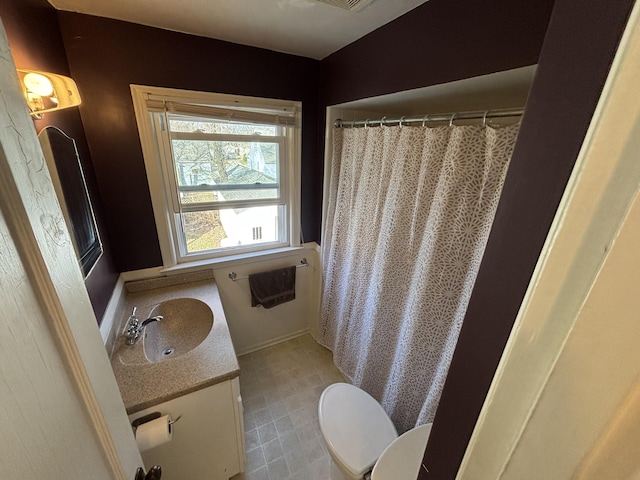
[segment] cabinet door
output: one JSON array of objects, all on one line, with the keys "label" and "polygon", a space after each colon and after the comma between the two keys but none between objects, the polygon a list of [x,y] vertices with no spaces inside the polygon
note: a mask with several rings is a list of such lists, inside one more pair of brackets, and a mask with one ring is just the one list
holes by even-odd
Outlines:
[{"label": "cabinet door", "polygon": [[171,480],[199,479],[208,480],[225,480],[240,472],[241,456],[245,453],[238,450],[238,435],[243,435],[238,430],[236,399],[232,393],[231,380],[225,382],[194,392],[147,409],[130,416],[131,421],[153,412],[159,412],[163,415],[169,414],[174,420],[180,416],[180,420],[173,425],[173,435],[171,441],[141,453],[146,467],[158,464],[162,467],[162,480]]}]

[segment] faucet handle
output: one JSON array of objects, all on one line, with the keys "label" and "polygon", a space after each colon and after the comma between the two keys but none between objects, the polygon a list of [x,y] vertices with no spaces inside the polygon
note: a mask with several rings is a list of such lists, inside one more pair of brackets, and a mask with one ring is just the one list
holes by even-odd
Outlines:
[{"label": "faucet handle", "polygon": [[136,315],[137,308],[138,307],[134,306],[131,314],[128,320],[128,326],[138,326],[140,322]]}]

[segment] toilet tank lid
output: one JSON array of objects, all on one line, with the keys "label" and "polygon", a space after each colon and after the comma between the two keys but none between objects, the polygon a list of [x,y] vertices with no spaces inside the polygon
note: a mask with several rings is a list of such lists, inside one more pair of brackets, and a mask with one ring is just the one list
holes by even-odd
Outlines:
[{"label": "toilet tank lid", "polygon": [[328,448],[332,450],[333,455],[356,477],[365,473],[372,467],[386,447],[398,437],[397,432],[389,417],[378,402],[370,395],[360,388],[344,383],[337,383],[326,388],[321,396],[319,404],[319,423]]}]

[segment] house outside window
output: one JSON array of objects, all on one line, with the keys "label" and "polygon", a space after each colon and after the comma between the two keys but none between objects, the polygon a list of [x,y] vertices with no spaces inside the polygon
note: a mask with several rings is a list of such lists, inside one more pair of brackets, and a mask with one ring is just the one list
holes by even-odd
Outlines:
[{"label": "house outside window", "polygon": [[187,262],[299,245],[299,223],[300,103],[150,87],[131,86],[164,263],[165,267]]}]

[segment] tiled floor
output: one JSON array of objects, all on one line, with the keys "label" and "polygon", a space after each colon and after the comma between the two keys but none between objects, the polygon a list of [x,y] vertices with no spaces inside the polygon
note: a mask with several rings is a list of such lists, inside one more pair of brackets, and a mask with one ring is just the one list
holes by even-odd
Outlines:
[{"label": "tiled floor", "polygon": [[237,476],[232,480],[326,480],[330,479],[331,462],[319,430],[317,409],[320,395],[327,385],[345,380],[333,364],[331,352],[317,344],[309,334],[238,358],[241,371],[240,382],[244,408],[245,433],[247,460],[245,473]]}]

